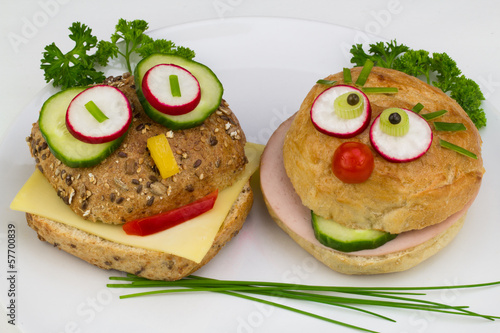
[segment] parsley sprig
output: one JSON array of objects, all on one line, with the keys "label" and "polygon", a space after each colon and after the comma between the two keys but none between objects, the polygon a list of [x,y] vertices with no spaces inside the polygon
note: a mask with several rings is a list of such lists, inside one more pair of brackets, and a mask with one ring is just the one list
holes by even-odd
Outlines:
[{"label": "parsley sprig", "polygon": [[59,86],[65,89],[69,87],[89,85],[90,84],[103,81],[105,77],[103,73],[95,69],[95,55],[89,54],[91,50],[95,48],[97,44],[97,37],[92,35],[92,31],[87,25],[75,21],[69,29],[70,31],[69,38],[75,42],[73,49],[66,53],[62,52],[54,43],[46,46],[41,63],[41,68],[44,72],[45,79],[48,83],[51,79],[55,87]]},{"label": "parsley sprig", "polygon": [[[142,43],[145,35],[144,33],[148,28],[148,23],[142,20],[127,21],[123,19],[120,19],[116,26],[115,32],[111,36],[111,41],[107,41],[101,40],[98,45],[98,49],[96,53],[99,63],[103,66],[107,65],[109,59],[114,58],[120,55],[125,59],[127,68],[129,72],[132,72],[131,61],[131,55]],[[120,50],[117,42],[124,41],[124,50]]]},{"label": "parsley sprig", "polygon": [[84,24],[75,21],[69,29],[70,33],[69,38],[75,42],[74,48],[65,54],[55,43],[46,46],[41,63],[41,68],[44,72],[46,82],[52,81],[53,86],[65,89],[76,86],[82,86],[103,82],[105,78],[104,72],[96,69],[97,66],[106,66],[110,59],[120,56],[125,60],[127,70],[132,73],[132,58],[135,53],[143,58],[154,53],[174,54],[191,60],[196,55],[191,49],[175,45],[172,41],[164,39],[153,39],[145,33],[149,27],[147,22],[143,20],[128,21],[121,18],[115,27],[115,31],[111,36],[110,41],[102,40],[98,41],[97,37],[92,35],[92,30]]},{"label": "parsley sprig", "polygon": [[369,53],[365,52],[362,44],[357,44],[353,45],[350,51],[352,55],[351,62],[357,64],[357,66],[363,66],[367,59],[371,59],[378,67],[393,68],[393,63],[396,57],[405,52],[409,50],[409,47],[402,45],[398,45],[395,40],[386,43],[380,42],[375,43],[369,45]]},{"label": "parsley sprig", "polygon": [[[132,72],[131,59],[133,52],[144,58],[154,53],[173,54],[189,59],[195,58],[195,53],[191,49],[180,46],[176,46],[172,41],[164,39],[154,39],[144,33],[149,28],[147,22],[143,20],[139,20],[127,21],[121,18],[116,26],[116,31],[111,37],[111,41],[99,41],[98,48],[96,55],[100,65],[105,66],[110,58],[114,58],[120,55],[125,59],[128,71]],[[120,41],[124,43],[124,50],[120,50],[119,45]]]},{"label": "parsley sprig", "polygon": [[369,45],[369,49],[366,53],[362,44],[353,45],[350,51],[352,55],[351,62],[359,66],[363,66],[367,59],[372,60],[376,66],[395,69],[416,77],[424,77],[427,82],[439,88],[450,95],[466,112],[477,127],[480,128],[486,125],[486,117],[484,111],[481,107],[481,103],[485,99],[478,84],[472,80],[465,77],[453,59],[447,53],[430,53],[424,50],[414,50],[405,45],[397,43],[395,39],[389,42],[379,42]]}]

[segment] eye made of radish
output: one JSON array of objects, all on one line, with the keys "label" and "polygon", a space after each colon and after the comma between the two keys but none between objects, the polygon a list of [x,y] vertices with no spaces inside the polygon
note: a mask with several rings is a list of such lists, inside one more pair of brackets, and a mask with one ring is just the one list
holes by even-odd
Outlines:
[{"label": "eye made of radish", "polygon": [[130,104],[126,96],[118,89],[114,87],[103,85],[96,85],[85,90],[74,97],[67,109],[65,117],[66,127],[71,134],[77,139],[83,142],[94,144],[106,143],[117,139],[126,133],[132,121],[132,113]]},{"label": "eye made of radish", "polygon": [[354,87],[345,85],[337,85],[327,89],[317,96],[311,108],[310,114],[312,122],[318,131],[331,136],[342,138],[348,138],[356,136],[368,127],[371,117],[371,108],[370,103],[366,95],[360,90]]},{"label": "eye made of radish", "polygon": [[199,82],[193,74],[184,68],[173,64],[160,64],[153,67],[146,72],[142,81],[142,91],[147,101],[156,109],[164,114],[173,115],[182,115],[194,110],[201,100],[201,91]]},{"label": "eye made of radish", "polygon": [[430,147],[433,137],[432,131],[427,121],[417,114],[407,109],[394,108],[390,108],[383,111],[373,122],[370,129],[370,140],[373,148],[383,157],[387,160],[393,162],[408,162],[417,159],[425,154]]}]

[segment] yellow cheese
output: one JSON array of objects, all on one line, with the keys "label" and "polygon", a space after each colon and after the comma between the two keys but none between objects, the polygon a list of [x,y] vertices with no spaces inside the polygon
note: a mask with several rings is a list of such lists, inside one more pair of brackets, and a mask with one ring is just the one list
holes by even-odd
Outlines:
[{"label": "yellow cheese", "polygon": [[105,239],[115,242],[136,247],[168,253],[183,257],[199,263],[203,258],[210,248],[219,229],[235,200],[250,177],[258,168],[263,147],[262,145],[247,143],[245,147],[245,152],[249,161],[244,172],[232,186],[220,191],[213,209],[189,221],[183,223],[175,227],[153,235],[143,237],[126,235],[121,226],[90,222],[75,214],[58,196],[44,176],[37,169],[16,196],[9,207],[14,210],[26,212],[37,215],[72,226]]}]

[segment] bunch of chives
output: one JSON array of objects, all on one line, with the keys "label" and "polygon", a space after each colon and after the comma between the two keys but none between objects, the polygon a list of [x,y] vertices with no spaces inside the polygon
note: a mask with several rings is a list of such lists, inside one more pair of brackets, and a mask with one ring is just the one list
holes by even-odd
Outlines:
[{"label": "bunch of chives", "polygon": [[345,308],[389,321],[395,322],[395,320],[381,314],[358,307],[357,305],[363,306],[384,307],[435,312],[454,315],[477,317],[492,321],[500,318],[499,316],[485,315],[471,311],[468,306],[453,306],[441,303],[424,300],[417,297],[427,295],[421,291],[430,290],[457,289],[474,288],[500,285],[500,281],[487,283],[449,286],[419,287],[354,287],[320,286],[271,282],[219,280],[190,275],[186,278],[176,281],[155,281],[131,275],[124,277],[110,277],[110,280],[123,282],[118,284],[107,284],[111,288],[162,288],[157,290],[136,293],[120,296],[121,299],[151,295],[190,292],[214,292],[241,298],[273,306],[353,329],[368,332],[377,332],[375,331],[329,318],[271,301],[256,297],[254,295],[268,296],[314,302]]}]

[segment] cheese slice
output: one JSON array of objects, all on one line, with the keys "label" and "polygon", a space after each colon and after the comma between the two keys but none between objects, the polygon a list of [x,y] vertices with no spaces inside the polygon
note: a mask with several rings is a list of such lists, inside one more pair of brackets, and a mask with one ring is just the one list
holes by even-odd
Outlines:
[{"label": "cheese slice", "polygon": [[248,159],[245,169],[232,186],[220,191],[213,209],[193,219],[165,231],[148,236],[137,236],[127,235],[120,225],[113,225],[88,221],[77,215],[61,200],[40,171],[36,170],[17,194],[10,206],[11,210],[22,211],[41,216],[57,222],[63,223],[95,235],[107,240],[126,245],[168,253],[189,259],[197,263],[201,261],[210,248],[219,229],[244,186],[252,175],[258,168],[264,146],[257,144],[247,143],[245,147],[245,153]]}]

